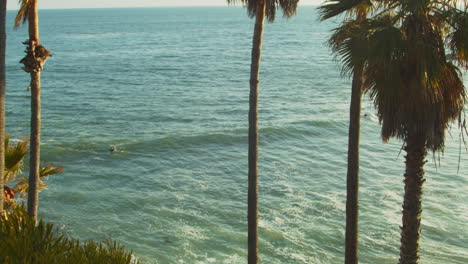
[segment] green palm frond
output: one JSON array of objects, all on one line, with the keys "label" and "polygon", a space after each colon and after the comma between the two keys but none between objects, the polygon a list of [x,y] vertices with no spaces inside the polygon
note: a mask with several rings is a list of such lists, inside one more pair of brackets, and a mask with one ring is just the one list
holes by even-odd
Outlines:
[{"label": "green palm frond", "polygon": [[359,21],[353,20],[346,21],[339,27],[334,30],[332,35],[329,40],[328,43],[333,53],[340,59],[342,67],[342,74],[350,74],[357,68],[361,68],[364,64],[367,58],[368,50],[368,20]]},{"label": "green palm frond", "polygon": [[368,52],[369,67],[378,67],[384,69],[394,67],[395,64],[401,64],[401,58],[408,48],[409,44],[405,39],[403,33],[398,28],[394,26],[394,20],[392,16],[381,16],[383,17],[376,18],[369,21],[369,47]]},{"label": "green palm frond", "polygon": [[12,180],[15,176],[21,173],[23,161],[28,152],[28,138],[23,139],[25,140],[19,141],[16,145],[10,146],[10,136],[7,134],[5,142],[5,165],[4,178],[5,182]]},{"label": "green palm frond", "polygon": [[405,138],[406,134],[401,128],[399,120],[405,116],[405,111],[400,107],[403,99],[405,99],[406,85],[406,81],[403,74],[407,66],[404,60],[404,56],[407,52],[408,44],[400,30],[394,26],[394,19],[390,16],[382,16],[371,21],[369,27],[370,34],[369,39],[369,50],[367,63],[365,71],[366,78],[364,84],[365,91],[369,93],[374,102],[382,128],[382,137],[385,142],[391,137]]},{"label": "green palm frond", "polygon": [[371,0],[329,0],[323,5],[318,8],[321,21],[343,14],[356,14],[357,16],[365,14],[372,10],[373,5]]},{"label": "green palm frond", "polygon": [[437,102],[435,105],[435,124],[427,142],[428,147],[434,151],[439,150],[443,150],[445,139],[445,132],[451,122],[456,121],[464,110],[464,106],[466,101],[466,93],[459,69],[454,65],[449,62],[442,67],[438,75],[431,81],[431,85],[436,92],[437,90]]},{"label": "green palm frond", "polygon": [[[4,178],[5,182],[16,182],[15,186],[11,189],[15,192],[14,193],[24,197],[28,190],[28,177],[22,177],[18,179],[17,176],[21,174],[24,160],[29,151],[28,146],[29,141],[27,137],[14,145],[10,145],[10,135],[6,133],[5,140],[5,165]],[[63,167],[61,166],[56,167],[54,164],[49,164],[39,170],[40,179],[39,184],[39,189],[46,189],[47,187],[42,178],[63,172]]]},{"label": "green palm frond", "polygon": [[372,33],[369,38],[369,51],[366,72],[365,88],[370,94],[374,102],[382,127],[382,138],[386,141],[393,136],[405,140],[409,133],[421,135],[426,139],[426,146],[433,151],[443,150],[446,130],[450,123],[457,120],[463,109],[466,97],[463,82],[458,68],[447,61],[443,38],[445,29],[429,16],[420,16],[410,15],[405,17],[402,24],[395,24],[395,19],[391,18],[373,20]]},{"label": "green palm frond", "polygon": [[[55,167],[54,164],[49,164],[42,168],[41,167],[39,174],[40,174],[39,187],[40,190],[47,189],[47,186],[44,181],[43,178],[56,174],[62,173],[63,171],[63,166]],[[21,177],[18,181],[17,183],[12,189],[15,193],[20,195],[24,197],[27,193],[29,184],[28,179],[27,177]]]},{"label": "green palm frond", "polygon": [[[18,197],[25,198],[28,192],[29,188],[28,178],[26,177],[21,177],[12,189],[15,194],[15,197],[20,196]],[[41,178],[39,181],[39,190],[42,190],[47,189],[47,185],[45,183]]]},{"label": "green palm frond", "polygon": [[454,31],[448,36],[449,47],[454,57],[459,64],[468,69],[468,13],[466,9],[464,12],[457,13],[452,16],[452,23],[454,27]]},{"label": "green palm frond", "polygon": [[[266,0],[266,17],[269,22],[273,22],[276,16],[277,9],[281,9],[284,17],[289,18],[295,15],[296,13],[299,0]],[[255,17],[258,0],[227,0],[228,4],[233,5],[240,3],[247,9],[248,16],[252,18]]]},{"label": "green palm frond", "polygon": [[19,27],[21,23],[24,23],[28,21],[30,9],[32,8],[33,1],[38,1],[36,0],[19,0],[20,9],[19,10],[15,19],[14,25],[15,29]]},{"label": "green palm frond", "polygon": [[48,165],[40,169],[40,173],[39,171],[40,177],[45,177],[60,173],[64,172],[63,171],[63,166],[55,167],[54,164],[48,164]]},{"label": "green palm frond", "polygon": [[15,194],[15,196],[18,195],[24,198],[26,195],[28,191],[28,178],[24,177],[21,177],[12,189]]}]

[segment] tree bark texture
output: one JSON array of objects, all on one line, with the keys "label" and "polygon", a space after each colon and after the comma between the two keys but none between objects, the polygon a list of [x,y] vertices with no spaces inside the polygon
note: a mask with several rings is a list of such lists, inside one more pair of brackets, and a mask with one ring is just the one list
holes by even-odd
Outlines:
[{"label": "tree bark texture", "polygon": [[31,117],[30,156],[30,171],[29,175],[28,208],[28,215],[33,218],[37,220],[37,215],[39,199],[39,177],[40,155],[40,140],[41,120],[40,85],[40,71],[38,72],[31,73]]},{"label": "tree bark texture", "polygon": [[407,137],[405,150],[407,154],[405,157],[406,169],[404,177],[405,188],[404,192],[403,213],[402,219],[400,255],[399,264],[417,264],[419,261],[419,244],[421,229],[421,217],[422,209],[421,205],[422,195],[422,186],[425,180],[424,177],[424,164],[426,163],[425,158],[427,154],[425,143],[425,138],[416,134],[410,135]]},{"label": "tree bark texture", "polygon": [[348,156],[347,179],[346,221],[345,246],[345,264],[358,264],[358,217],[359,203],[358,199],[359,185],[359,152],[360,130],[360,125],[361,103],[363,68],[358,66],[355,70],[353,77],[350,108],[350,117],[348,141]]},{"label": "tree bark texture", "polygon": [[250,89],[249,108],[248,157],[248,264],[254,264],[258,263],[258,138],[258,94],[259,78],[263,32],[264,22],[265,18],[266,4],[266,0],[259,0],[256,12],[256,19],[253,38],[253,42],[251,58]]},{"label": "tree bark texture", "polygon": [[42,66],[48,58],[48,53],[44,53],[44,48],[40,46],[39,35],[38,10],[38,0],[33,0],[28,17],[29,35],[29,40],[26,57],[22,61],[25,65],[25,71],[29,72],[31,76],[31,120],[30,127],[31,131],[30,140],[30,164],[28,199],[28,215],[37,221],[37,215],[39,199],[39,181],[40,151],[41,112],[41,103],[40,99],[41,85],[41,74]]},{"label": "tree bark texture", "polygon": [[5,102],[6,80],[6,66],[5,62],[6,50],[6,11],[7,1],[1,1],[0,12],[0,174],[0,214],[3,213],[4,205],[5,194],[4,189],[4,169],[5,153],[4,148],[5,126]]}]

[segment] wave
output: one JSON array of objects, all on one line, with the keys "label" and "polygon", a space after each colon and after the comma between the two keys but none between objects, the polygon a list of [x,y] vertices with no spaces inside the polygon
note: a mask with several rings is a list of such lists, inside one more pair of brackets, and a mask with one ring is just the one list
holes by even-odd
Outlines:
[{"label": "wave", "polygon": [[65,37],[76,39],[85,39],[104,38],[115,38],[123,36],[130,34],[134,34],[136,33],[122,32],[74,32],[69,32],[65,33]]},{"label": "wave", "polygon": [[[195,135],[172,135],[151,139],[129,138],[102,138],[94,140],[90,138],[85,138],[69,142],[60,142],[59,140],[51,141],[44,145],[44,151],[50,154],[57,155],[61,155],[65,153],[90,153],[95,154],[107,152],[111,145],[116,146],[118,152],[125,153],[144,153],[148,154],[158,152],[178,151],[196,148],[206,148],[212,146],[227,146],[246,145],[248,142],[248,133],[247,128],[243,129],[240,128],[215,132],[211,132]],[[260,142],[267,144],[272,141],[304,138],[308,138],[320,136],[320,132],[309,129],[302,129],[295,127],[266,127],[259,129]]]}]

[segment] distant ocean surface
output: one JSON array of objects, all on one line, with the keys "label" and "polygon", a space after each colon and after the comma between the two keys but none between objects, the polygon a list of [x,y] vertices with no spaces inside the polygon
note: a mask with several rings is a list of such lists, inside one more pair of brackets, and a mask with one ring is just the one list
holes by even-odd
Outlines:
[{"label": "distant ocean surface", "polygon": [[[42,43],[55,55],[46,63],[42,81],[42,162],[65,166],[65,173],[50,177],[47,190],[41,191],[40,216],[55,223],[69,235],[85,240],[110,238],[122,241],[144,263],[246,263],[247,219],[247,144],[249,75],[253,22],[240,7],[212,8],[161,8],[40,10],[40,30]],[[340,78],[340,69],[326,45],[329,32],[338,22],[319,23],[315,7],[300,7],[296,17],[287,21],[279,15],[275,24],[266,24],[262,61],[260,91],[260,223],[259,221],[261,263],[325,264],[342,263],[344,252],[345,189],[350,79]],[[363,104],[361,158],[360,261],[366,264],[398,263],[404,164],[404,152],[400,153],[402,142],[393,139],[388,145],[381,142],[378,120],[367,96]],[[446,152],[439,155],[428,155],[424,188],[421,251],[421,264],[468,264],[468,156],[455,125],[447,139]],[[16,31],[12,29],[15,12],[8,11],[7,86],[7,130],[16,140],[29,134],[30,96],[26,90],[30,79],[18,63],[23,55],[26,26]],[[110,154],[108,150],[111,145],[117,146],[117,152]]]}]

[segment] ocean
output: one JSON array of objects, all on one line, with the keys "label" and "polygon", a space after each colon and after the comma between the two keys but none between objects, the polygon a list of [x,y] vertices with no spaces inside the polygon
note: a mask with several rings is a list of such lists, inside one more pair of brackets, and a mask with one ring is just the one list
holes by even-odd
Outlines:
[{"label": "ocean", "polygon": [[[46,63],[42,77],[42,162],[65,166],[65,173],[51,176],[47,183],[49,188],[40,193],[39,216],[54,223],[66,234],[83,240],[112,238],[120,241],[144,263],[246,263],[247,231],[247,144],[249,77],[253,22],[240,7],[152,8],[40,10],[40,31],[42,44],[55,55]],[[259,185],[259,248],[261,263],[308,263],[315,264],[342,263],[344,254],[345,189],[350,78],[340,76],[339,62],[330,54],[326,41],[338,21],[319,23],[315,7],[299,7],[297,16],[289,20],[278,17],[274,24],[266,24],[261,69],[259,115],[260,136]],[[394,139],[384,145],[380,137],[380,128],[371,100],[366,96],[363,102],[361,142],[360,231],[360,261],[364,264],[397,263],[399,257],[401,209],[403,194],[404,152],[400,153],[402,142]],[[421,264],[468,264],[468,181],[467,152],[455,123],[447,138],[445,153],[428,155],[424,188],[421,251]],[[30,97],[27,88],[30,79],[19,64],[27,37],[26,25],[13,31],[14,11],[8,11],[7,70],[7,130],[16,140],[29,135]],[[112,144],[118,150],[113,153],[107,151]]]}]

